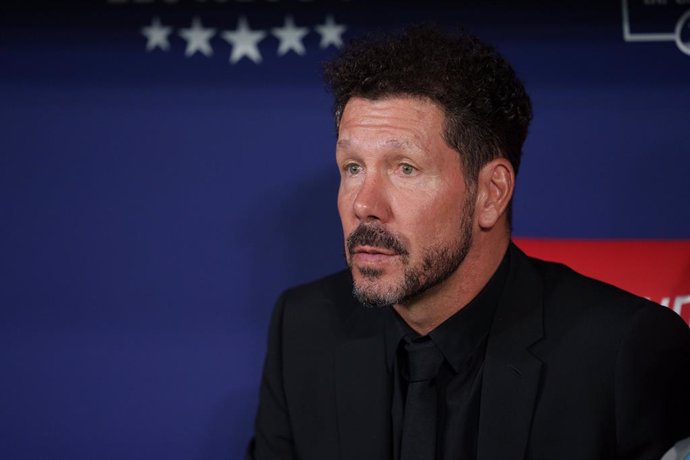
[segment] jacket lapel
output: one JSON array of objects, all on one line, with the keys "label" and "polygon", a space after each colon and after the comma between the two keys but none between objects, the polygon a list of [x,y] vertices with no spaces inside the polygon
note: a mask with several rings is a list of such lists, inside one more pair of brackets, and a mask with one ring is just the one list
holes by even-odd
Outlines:
[{"label": "jacket lapel", "polygon": [[541,361],[530,353],[529,348],[542,337],[542,281],[523,252],[511,244],[511,268],[508,280],[494,320],[487,345],[484,367],[479,426],[478,460],[487,460],[501,458],[520,459],[525,457],[541,370]]},{"label": "jacket lapel", "polygon": [[382,309],[369,309],[353,301],[353,313],[346,337],[336,351],[335,362],[335,377],[340,456],[341,460],[378,460],[390,458],[390,380],[386,368],[384,337],[384,320],[386,312]]}]

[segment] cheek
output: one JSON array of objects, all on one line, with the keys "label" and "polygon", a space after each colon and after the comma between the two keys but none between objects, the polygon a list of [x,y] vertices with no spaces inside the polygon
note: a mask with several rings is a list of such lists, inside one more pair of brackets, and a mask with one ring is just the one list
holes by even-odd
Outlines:
[{"label": "cheek", "polygon": [[438,236],[439,231],[444,227],[444,221],[447,217],[438,212],[437,205],[433,199],[428,199],[424,194],[418,194],[397,200],[395,207],[396,211],[396,221],[399,231],[407,237],[414,246],[426,246],[429,242],[434,241]]},{"label": "cheek", "polygon": [[341,186],[338,192],[337,201],[337,206],[343,228],[343,229],[347,230],[348,229],[353,216],[352,194],[344,190],[342,186]]},{"label": "cheek", "polygon": [[418,193],[415,195],[409,196],[399,202],[397,207],[399,221],[403,230],[419,246],[430,246],[440,241],[458,235],[461,227],[460,223],[462,211],[462,197],[454,193]]}]

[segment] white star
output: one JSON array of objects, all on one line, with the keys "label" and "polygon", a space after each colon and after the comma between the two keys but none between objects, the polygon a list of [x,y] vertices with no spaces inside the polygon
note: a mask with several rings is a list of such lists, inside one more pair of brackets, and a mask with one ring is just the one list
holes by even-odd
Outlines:
[{"label": "white star", "polygon": [[320,48],[326,48],[330,45],[333,45],[338,48],[343,45],[342,35],[346,29],[346,25],[336,24],[334,21],[333,17],[330,15],[326,17],[326,22],[323,24],[315,27],[318,32],[321,35]]},{"label": "white star", "polygon": [[246,17],[239,17],[238,24],[236,31],[226,31],[221,35],[227,42],[231,44],[233,48],[230,58],[230,62],[234,64],[245,56],[257,64],[263,60],[258,48],[258,43],[266,36],[266,32],[259,30],[251,30]]},{"label": "white star", "polygon": [[211,38],[215,33],[215,29],[209,28],[204,28],[199,18],[195,17],[190,28],[182,29],[179,33],[187,42],[185,56],[190,57],[198,51],[208,57],[213,54],[213,50],[209,42]]},{"label": "white star", "polygon": [[153,17],[151,25],[140,28],[142,34],[147,37],[147,43],[146,47],[147,51],[151,51],[156,48],[160,48],[165,51],[169,49],[170,45],[168,40],[168,36],[171,32],[173,28],[162,25],[158,17]]},{"label": "white star", "polygon": [[272,33],[279,38],[280,42],[278,50],[278,55],[283,55],[291,50],[300,55],[305,55],[305,49],[302,40],[304,36],[308,34],[308,29],[296,27],[291,16],[287,16],[285,19],[285,25],[281,28],[273,28]]}]

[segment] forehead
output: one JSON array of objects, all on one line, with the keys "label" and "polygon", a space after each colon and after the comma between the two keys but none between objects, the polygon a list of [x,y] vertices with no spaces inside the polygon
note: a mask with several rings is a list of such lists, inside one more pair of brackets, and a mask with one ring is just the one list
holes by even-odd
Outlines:
[{"label": "forehead", "polygon": [[415,143],[419,144],[441,139],[445,116],[438,105],[426,99],[403,96],[372,100],[356,97],[351,98],[345,106],[340,122],[339,131],[339,146],[347,145],[357,138],[375,136],[388,143]]}]

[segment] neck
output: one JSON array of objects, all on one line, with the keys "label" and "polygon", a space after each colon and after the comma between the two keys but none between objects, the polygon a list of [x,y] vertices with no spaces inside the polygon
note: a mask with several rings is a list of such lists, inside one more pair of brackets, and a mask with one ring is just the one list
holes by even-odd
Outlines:
[{"label": "neck", "polygon": [[426,291],[421,295],[403,304],[397,304],[392,306],[408,325],[416,332],[421,335],[426,335],[454,314],[466,306],[482,289],[488,282],[499,266],[506,252],[509,242],[509,238],[503,238],[498,241],[480,240],[473,244],[465,259],[454,273],[447,279],[438,285]]}]

